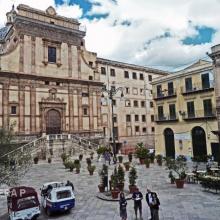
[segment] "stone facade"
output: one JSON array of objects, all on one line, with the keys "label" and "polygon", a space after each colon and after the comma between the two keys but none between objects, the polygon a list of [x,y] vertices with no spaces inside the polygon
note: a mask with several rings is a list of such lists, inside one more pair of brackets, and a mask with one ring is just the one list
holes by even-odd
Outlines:
[{"label": "stone facade", "polygon": [[214,76],[212,63],[200,60],[198,62],[181,71],[171,74],[168,76],[158,78],[153,81],[153,91],[155,107],[155,143],[156,153],[172,157],[175,157],[179,155],[184,155],[188,157],[203,156],[213,154],[216,158],[219,151],[218,138],[213,132],[217,129],[216,106],[214,86]]},{"label": "stone facade", "polygon": [[[118,120],[117,124],[119,139],[119,143],[130,143],[134,144],[139,141],[144,141],[147,145],[153,146],[151,129],[153,125],[150,120],[150,114],[153,114],[152,109],[149,104],[152,98],[150,93],[151,89],[149,82],[149,74],[153,78],[167,73],[153,69],[97,58],[97,54],[86,50],[84,41],[85,33],[77,20],[63,17],[56,14],[54,8],[50,7],[45,11],[38,10],[25,5],[19,5],[16,12],[13,8],[7,15],[7,22],[6,26],[0,30],[0,126],[6,128],[14,123],[14,130],[17,135],[41,135],[47,133],[75,133],[83,135],[98,136],[102,136],[104,127],[106,138],[111,136],[110,129],[111,125],[109,105],[104,104],[101,99],[101,91],[104,84],[109,88],[113,85],[123,87],[124,89],[125,98],[130,100],[137,99],[139,106],[134,108],[125,106],[125,100],[115,108]],[[125,118],[125,114],[139,115],[139,122],[132,122],[126,124]],[[129,73],[136,72],[139,78],[135,81],[124,77],[124,71],[128,71]],[[109,76],[109,69],[115,68],[116,77]],[[101,74],[101,67],[106,67],[106,75]],[[134,132],[135,126],[140,126],[139,132]],[[141,100],[145,103],[141,108]],[[142,115],[145,115],[142,122],[141,119]],[[140,72],[143,78],[139,79]],[[130,91],[126,93],[127,86]]]}]

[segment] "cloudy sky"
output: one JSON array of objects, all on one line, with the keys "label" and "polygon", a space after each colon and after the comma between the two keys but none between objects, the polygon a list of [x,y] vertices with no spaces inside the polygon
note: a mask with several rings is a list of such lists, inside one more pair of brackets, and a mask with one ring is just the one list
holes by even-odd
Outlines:
[{"label": "cloudy sky", "polygon": [[87,49],[98,53],[98,56],[110,59],[142,65],[167,70],[173,70],[178,69],[182,66],[189,65],[199,59],[208,59],[206,52],[209,52],[211,46],[220,42],[220,0],[0,0],[0,28],[5,24],[5,13],[10,10],[13,3],[16,6],[21,3],[44,10],[50,5],[54,6],[59,14],[69,17],[77,18],[87,28],[86,45]]}]

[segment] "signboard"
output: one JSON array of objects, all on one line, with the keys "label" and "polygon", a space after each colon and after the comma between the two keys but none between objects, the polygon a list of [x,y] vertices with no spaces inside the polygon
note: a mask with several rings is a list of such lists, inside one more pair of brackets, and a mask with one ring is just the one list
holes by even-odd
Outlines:
[{"label": "signboard", "polygon": [[190,133],[180,133],[178,134],[174,134],[175,141],[176,140],[191,140],[191,136]]}]

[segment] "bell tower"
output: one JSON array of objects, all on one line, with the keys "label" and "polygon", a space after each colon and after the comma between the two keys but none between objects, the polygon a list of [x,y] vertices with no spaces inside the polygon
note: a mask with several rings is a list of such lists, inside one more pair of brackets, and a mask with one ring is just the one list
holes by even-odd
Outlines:
[{"label": "bell tower", "polygon": [[10,25],[13,24],[16,16],[16,12],[14,8],[14,6],[13,4],[11,11],[7,13],[6,14],[7,18],[7,22],[6,25]]}]

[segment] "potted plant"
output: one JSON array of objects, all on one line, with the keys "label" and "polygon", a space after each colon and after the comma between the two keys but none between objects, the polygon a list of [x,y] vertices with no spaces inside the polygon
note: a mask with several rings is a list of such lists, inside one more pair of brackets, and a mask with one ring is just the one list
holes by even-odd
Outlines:
[{"label": "potted plant", "polygon": [[133,156],[131,152],[128,154],[129,163],[130,162],[131,164]]},{"label": "potted plant", "polygon": [[34,157],[34,164],[38,164],[39,159],[36,155],[36,157]]},{"label": "potted plant", "polygon": [[90,175],[93,175],[94,171],[95,171],[96,167],[95,165],[91,165],[87,167],[88,170]]},{"label": "potted plant", "polygon": [[50,156],[48,159],[48,163],[51,163],[52,162],[52,158]]},{"label": "potted plant", "polygon": [[156,160],[159,166],[163,166],[162,165],[163,156],[161,154],[157,154],[159,155],[156,155]]},{"label": "potted plant", "polygon": [[175,183],[175,178],[172,172],[173,171],[170,171],[168,176],[170,179],[170,183],[173,184]]},{"label": "potted plant", "polygon": [[130,183],[129,188],[130,193],[136,192],[135,191],[137,187],[136,184],[136,179],[138,178],[136,169],[133,167],[132,167],[129,172],[129,185]]},{"label": "potted plant", "polygon": [[100,180],[100,184],[98,186],[99,190],[101,193],[105,191],[105,187],[104,180],[105,176],[108,175],[108,166],[104,164],[103,165],[103,166],[101,170],[99,172]]},{"label": "potted plant", "polygon": [[150,159],[148,158],[146,158],[144,162],[146,166],[146,168],[149,168],[150,166]]},{"label": "potted plant", "polygon": [[65,160],[63,164],[65,167],[65,169],[69,169],[70,160]]},{"label": "potted plant", "polygon": [[111,177],[112,188],[111,193],[113,199],[117,199],[120,192],[118,188],[118,174],[116,166],[114,170],[114,171]]},{"label": "potted plant", "polygon": [[145,159],[148,157],[149,150],[145,147],[144,148],[144,144],[142,143],[138,143],[135,150],[136,157],[139,158],[140,162],[140,164],[144,164]]},{"label": "potted plant", "polygon": [[119,165],[118,168],[118,173],[117,171],[118,175],[118,189],[121,191],[125,190],[124,189],[125,174],[125,173],[121,165]]},{"label": "potted plant", "polygon": [[126,171],[129,171],[130,166],[130,162],[124,162],[124,164]]},{"label": "potted plant", "polygon": [[186,176],[186,172],[187,168],[186,166],[186,162],[182,160],[178,160],[167,158],[166,160],[166,164],[167,168],[171,171],[174,171],[178,176],[179,177],[175,179],[176,184],[177,188],[182,188],[184,187],[184,183]]},{"label": "potted plant", "polygon": [[149,156],[151,164],[152,163],[154,163],[155,155],[154,153],[150,153]]},{"label": "potted plant", "polygon": [[83,157],[83,155],[81,153],[79,156],[79,160],[82,161]]},{"label": "potted plant", "polygon": [[66,159],[67,161],[68,155],[67,157],[66,153],[62,153],[61,155],[61,159],[62,159],[64,163]]},{"label": "potted plant", "polygon": [[70,172],[73,172],[73,170],[75,167],[75,163],[73,161],[69,161],[68,163],[68,167],[70,170]]},{"label": "potted plant", "polygon": [[123,156],[119,155],[121,156],[118,156],[119,163],[122,163],[123,161]]},{"label": "potted plant", "polygon": [[80,167],[81,169],[80,160],[76,159],[75,161],[74,159],[74,163],[76,170],[77,175],[79,172],[80,174]]},{"label": "potted plant", "polygon": [[87,165],[90,166],[91,166],[91,162],[92,163],[90,158],[86,158]]}]

